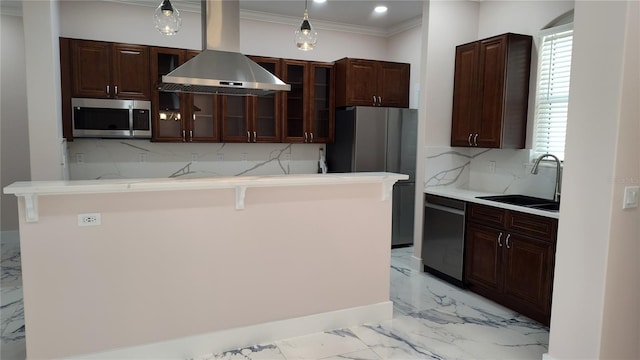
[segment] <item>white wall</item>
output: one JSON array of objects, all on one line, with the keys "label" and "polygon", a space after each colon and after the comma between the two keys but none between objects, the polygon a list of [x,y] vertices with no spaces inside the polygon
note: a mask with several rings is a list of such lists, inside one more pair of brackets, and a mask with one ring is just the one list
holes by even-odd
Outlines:
[{"label": "white wall", "polygon": [[625,186],[640,186],[640,104],[637,100],[640,96],[640,2],[633,1],[628,5],[622,91],[615,169],[613,185],[613,205],[606,279],[603,318],[603,332],[600,354],[600,358],[623,358],[640,359],[640,285],[640,263],[638,259],[640,252],[640,214],[638,210],[622,210],[620,204]]},{"label": "white wall", "polygon": [[25,47],[27,96],[27,104],[29,123],[30,167],[32,180],[54,180],[63,179],[67,176],[65,168],[65,142],[62,136],[60,61],[58,41],[59,32],[58,21],[58,5],[56,1],[27,1],[23,3]]},{"label": "white wall", "polygon": [[638,300],[640,296],[639,237],[638,221],[640,217],[638,209],[622,210],[622,188],[627,185],[640,183],[638,142],[640,138],[638,98],[640,98],[638,70],[638,13],[640,9],[635,1],[577,1],[575,5],[573,55],[566,149],[565,184],[571,184],[564,187],[558,234],[549,354],[555,359],[592,358],[615,358],[640,359],[640,309]]},{"label": "white wall", "polygon": [[[0,51],[3,55],[0,62],[2,84],[1,88],[0,125],[1,182],[0,187],[4,187],[16,181],[30,180],[28,123],[26,101],[27,94],[25,81],[26,75],[24,40],[22,17],[2,15],[0,19]],[[15,196],[1,194],[1,231],[18,231],[17,204]]]}]

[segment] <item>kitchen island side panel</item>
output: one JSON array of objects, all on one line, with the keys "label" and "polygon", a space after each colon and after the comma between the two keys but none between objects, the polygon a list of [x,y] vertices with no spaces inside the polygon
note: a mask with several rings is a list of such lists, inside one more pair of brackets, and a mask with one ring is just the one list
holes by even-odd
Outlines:
[{"label": "kitchen island side panel", "polygon": [[[24,198],[19,198],[27,350],[28,358],[54,358],[80,355],[157,342],[205,333],[389,301],[389,277],[391,222],[391,198],[383,200],[381,184],[365,184],[247,188],[245,209],[235,210],[236,191],[227,189],[38,196],[39,221],[32,223],[24,222]],[[81,227],[77,225],[78,214],[101,213],[101,225]]]}]

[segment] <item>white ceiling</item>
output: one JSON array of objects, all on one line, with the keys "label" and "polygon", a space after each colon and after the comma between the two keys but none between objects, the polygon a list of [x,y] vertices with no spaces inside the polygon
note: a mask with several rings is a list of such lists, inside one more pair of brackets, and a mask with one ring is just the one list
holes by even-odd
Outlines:
[{"label": "white ceiling", "polygon": [[[400,26],[404,23],[413,21],[421,18],[422,14],[423,1],[419,0],[328,0],[321,5],[309,0],[308,6],[310,21],[317,20],[347,25],[369,27],[388,31]],[[301,18],[304,11],[304,0],[295,1],[291,0],[278,1],[264,0],[240,0],[240,9],[267,13],[271,13]],[[373,10],[376,5],[384,5],[389,8],[386,14],[375,14]]]},{"label": "white ceiling", "polygon": [[[358,31],[380,35],[389,35],[403,30],[421,22],[423,0],[328,0],[323,4],[314,3],[313,0],[308,0],[309,17],[312,24],[318,28],[354,29]],[[305,5],[305,0],[240,0],[241,17],[280,22],[287,24],[295,23],[301,20]],[[0,0],[1,13],[8,14],[21,14],[21,0]],[[172,0],[173,4],[181,11],[200,12],[200,0]],[[160,4],[161,0],[98,0],[156,7]],[[373,14],[373,8],[378,5],[384,5],[388,7],[387,13],[382,15]]]}]

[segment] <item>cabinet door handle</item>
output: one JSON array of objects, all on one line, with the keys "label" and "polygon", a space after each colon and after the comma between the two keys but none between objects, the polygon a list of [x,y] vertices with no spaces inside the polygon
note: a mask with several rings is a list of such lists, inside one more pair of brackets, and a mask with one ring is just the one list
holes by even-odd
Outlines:
[{"label": "cabinet door handle", "polygon": [[375,107],[376,103],[376,96],[374,95],[372,96],[373,100],[373,104]]},{"label": "cabinet door handle", "polygon": [[110,87],[108,84],[106,87],[106,94],[110,94]]},{"label": "cabinet door handle", "polygon": [[257,142],[257,133],[255,130],[253,133],[253,141],[254,143]]},{"label": "cabinet door handle", "polygon": [[304,141],[305,143],[308,142],[308,134],[306,131],[304,134]]},{"label": "cabinet door handle", "polygon": [[478,146],[477,144],[477,140],[478,134],[477,132],[474,136],[474,141],[473,139],[474,145],[475,146],[477,147]]},{"label": "cabinet door handle", "polygon": [[121,53],[125,54],[129,54],[138,55],[141,53],[138,51],[126,50],[122,50]]},{"label": "cabinet door handle", "polygon": [[503,246],[501,240],[503,234],[501,231],[497,239],[497,240],[499,247],[502,247]]},{"label": "cabinet door handle", "polygon": [[189,133],[189,139],[192,140],[193,140],[193,130],[190,130]]},{"label": "cabinet door handle", "polygon": [[184,130],[182,130],[182,141],[185,142],[186,140],[186,131]]},{"label": "cabinet door handle", "polygon": [[251,141],[250,131],[247,131],[247,143],[250,143]]},{"label": "cabinet door handle", "polygon": [[472,145],[471,139],[473,135],[472,133],[469,133],[468,142],[469,146],[473,146]]},{"label": "cabinet door handle", "polygon": [[313,132],[310,132],[310,142],[313,143],[314,141],[314,136]]},{"label": "cabinet door handle", "polygon": [[511,234],[508,234],[505,241],[507,249],[510,249],[509,241]]},{"label": "cabinet door handle", "polygon": [[381,106],[381,98],[382,97],[378,96],[378,106]]},{"label": "cabinet door handle", "polygon": [[115,95],[118,95],[118,86],[116,86],[118,85],[114,86]]}]

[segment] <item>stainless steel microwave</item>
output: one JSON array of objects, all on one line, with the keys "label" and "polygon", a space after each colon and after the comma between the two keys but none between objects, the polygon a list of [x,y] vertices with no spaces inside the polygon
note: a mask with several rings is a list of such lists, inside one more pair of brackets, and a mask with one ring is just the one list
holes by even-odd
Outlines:
[{"label": "stainless steel microwave", "polygon": [[73,129],[72,133],[74,137],[121,138],[151,138],[151,102],[138,100],[100,99],[72,98],[72,119]]}]

